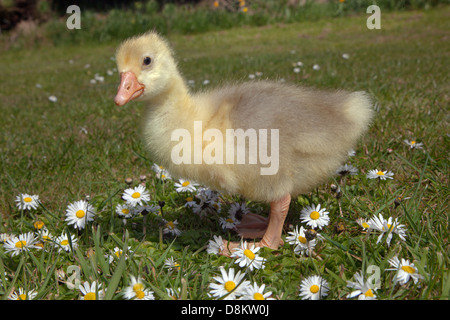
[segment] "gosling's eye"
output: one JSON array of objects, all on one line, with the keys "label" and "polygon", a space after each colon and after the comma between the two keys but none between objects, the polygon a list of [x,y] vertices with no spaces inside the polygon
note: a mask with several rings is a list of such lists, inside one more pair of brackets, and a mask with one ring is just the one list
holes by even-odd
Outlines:
[{"label": "gosling's eye", "polygon": [[143,65],[147,65],[146,66],[150,65],[151,61],[152,61],[150,57],[145,57],[143,60]]}]

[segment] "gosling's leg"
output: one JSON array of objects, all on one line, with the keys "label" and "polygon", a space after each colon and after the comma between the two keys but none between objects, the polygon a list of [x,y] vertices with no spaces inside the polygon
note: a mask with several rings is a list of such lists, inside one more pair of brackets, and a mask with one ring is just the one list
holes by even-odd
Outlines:
[{"label": "gosling's leg", "polygon": [[[285,220],[288,212],[291,199],[290,194],[287,195],[276,201],[271,202],[271,208],[268,221],[267,227],[263,235],[259,229],[254,232],[262,235],[262,240],[256,244],[261,247],[268,247],[272,249],[277,249],[283,242],[281,238],[282,231]],[[240,242],[229,242],[225,240],[223,242],[224,246],[224,250],[220,254],[227,256],[230,256],[234,249],[240,246]],[[245,233],[249,234],[248,231]]]}]

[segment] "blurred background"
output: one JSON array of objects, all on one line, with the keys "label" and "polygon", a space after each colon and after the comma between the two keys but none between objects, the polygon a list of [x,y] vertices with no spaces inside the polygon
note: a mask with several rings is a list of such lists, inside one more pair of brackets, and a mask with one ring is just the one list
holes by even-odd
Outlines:
[{"label": "blurred background", "polygon": [[[364,12],[369,5],[375,4],[381,7],[384,11],[426,9],[442,4],[449,4],[450,0],[333,0],[150,0],[146,1],[124,0],[96,1],[86,0],[0,0],[0,21],[1,43],[4,48],[28,46],[43,43],[61,44],[78,43],[86,41],[109,42],[115,39],[124,38],[156,28],[162,34],[174,33],[189,34],[247,26],[260,26],[277,23],[288,23],[319,19],[325,17],[339,17]],[[68,32],[65,24],[69,14],[66,13],[67,7],[74,4],[81,8],[81,29],[87,32]]]}]

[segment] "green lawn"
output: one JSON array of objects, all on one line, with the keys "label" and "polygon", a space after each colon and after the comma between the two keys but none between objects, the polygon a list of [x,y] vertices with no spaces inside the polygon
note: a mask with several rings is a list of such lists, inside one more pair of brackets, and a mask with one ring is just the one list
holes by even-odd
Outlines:
[{"label": "green lawn", "polygon": [[[371,265],[381,268],[381,282],[376,293],[378,299],[448,299],[450,284],[448,249],[448,158],[449,54],[450,6],[432,10],[382,14],[381,30],[367,30],[365,13],[348,17],[293,24],[250,27],[193,35],[173,35],[169,37],[179,60],[179,66],[186,79],[194,81],[193,91],[225,82],[247,80],[250,74],[262,73],[261,78],[278,79],[314,87],[369,91],[376,103],[376,118],[368,133],[360,142],[355,155],[348,162],[359,169],[359,174],[342,180],[337,177],[293,201],[285,232],[300,224],[299,216],[303,205],[319,203],[330,211],[331,224],[318,232],[326,239],[318,242],[311,257],[294,254],[293,246],[286,242],[276,253],[266,249],[259,252],[266,260],[265,268],[248,273],[245,279],[262,284],[278,299],[299,299],[300,282],[309,276],[320,275],[327,280],[330,288],[326,299],[343,299],[353,290],[345,286],[348,280],[354,281],[353,275]],[[70,277],[69,265],[81,267],[81,282],[98,280],[107,291],[107,298],[122,298],[117,294],[130,283],[129,275],[141,276],[158,299],[168,298],[165,288],[183,289],[179,298],[208,299],[208,286],[219,273],[219,267],[240,269],[235,260],[206,253],[205,247],[215,234],[236,239],[234,233],[223,232],[218,223],[218,216],[227,217],[226,208],[240,198],[222,197],[222,213],[201,219],[184,207],[186,194],[176,194],[172,181],[163,182],[156,178],[141,139],[141,127],[145,111],[142,103],[132,103],[124,107],[115,107],[113,100],[118,83],[118,73],[106,74],[116,66],[113,60],[115,49],[122,39],[108,45],[48,46],[0,52],[0,113],[0,190],[1,234],[19,234],[35,230],[33,223],[41,219],[54,236],[70,231],[77,239],[78,251],[60,252],[49,244],[42,250],[35,249],[13,257],[0,246],[0,275],[0,294],[5,300],[10,292],[18,288],[35,289],[40,299],[79,299],[80,291],[55,280],[56,274],[67,273]],[[135,187],[144,174],[152,205],[165,200],[164,215],[167,220],[177,220],[182,234],[175,239],[169,237],[160,242],[159,216],[151,215],[132,218],[124,228],[115,210],[127,185],[124,179],[131,178]],[[385,217],[397,218],[407,229],[405,242],[395,234],[389,247],[374,234],[367,234],[355,221],[359,218],[368,219],[380,213]],[[64,221],[66,208],[72,202],[84,199],[88,194],[97,212],[95,219],[86,229],[77,232]],[[414,262],[423,278],[419,283],[393,284],[394,274],[388,261],[395,256]],[[42,204],[37,210],[21,211],[15,207],[15,197],[21,193],[38,194]],[[127,260],[119,259],[108,265],[103,255],[117,247],[130,247]],[[390,170],[395,174],[393,180],[375,181],[367,179],[365,174],[374,169]],[[180,270],[169,271],[162,265],[171,256],[180,264]],[[246,205],[256,212],[267,213],[268,205],[250,202]],[[405,138],[423,143],[423,149],[410,149],[404,142]],[[337,200],[330,183],[340,184],[343,196]],[[96,74],[103,76],[105,81],[91,84]],[[298,60],[304,64],[298,73],[293,71]],[[49,96],[56,96],[57,102],[49,101]],[[345,231],[335,229],[339,222]],[[87,250],[95,251],[94,255],[87,256]],[[90,32],[82,29],[70,32]],[[143,222],[147,230],[143,237]],[[321,70],[312,69],[316,63]]]}]

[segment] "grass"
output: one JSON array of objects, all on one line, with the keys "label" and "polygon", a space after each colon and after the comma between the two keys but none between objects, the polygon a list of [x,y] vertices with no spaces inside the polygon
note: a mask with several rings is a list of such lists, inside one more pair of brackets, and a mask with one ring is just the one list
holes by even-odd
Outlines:
[{"label": "grass", "polygon": [[[294,226],[300,226],[299,213],[305,205],[319,203],[330,211],[331,223],[319,232],[325,239],[317,244],[311,257],[296,255],[288,242],[274,252],[264,249],[259,252],[266,259],[265,268],[248,273],[246,279],[262,284],[278,299],[298,299],[300,281],[312,275],[320,275],[328,281],[330,290],[326,299],[344,299],[352,290],[345,285],[358,272],[374,265],[380,269],[380,286],[376,293],[379,299],[448,299],[450,286],[448,238],[448,59],[449,8],[382,14],[382,30],[366,29],[366,14],[300,23],[239,28],[193,35],[174,34],[169,37],[178,56],[180,69],[188,80],[194,80],[193,90],[202,89],[204,80],[209,80],[211,86],[227,81],[247,80],[249,74],[263,73],[262,77],[330,89],[366,90],[375,98],[377,118],[348,162],[359,169],[359,175],[346,177],[345,182],[333,176],[327,184],[293,200],[284,235]],[[115,67],[112,57],[121,38],[109,43],[80,45],[44,46],[37,49],[1,52],[0,159],[0,233],[10,235],[36,231],[32,223],[40,219],[55,237],[65,231],[77,237],[78,248],[66,253],[47,243],[44,250],[31,250],[12,257],[0,247],[0,294],[4,300],[19,288],[37,291],[36,299],[78,299],[81,295],[79,289],[68,286],[79,275],[80,281],[101,282],[108,299],[121,299],[120,293],[130,282],[129,275],[141,276],[157,299],[170,299],[165,288],[181,289],[177,298],[208,299],[208,286],[219,273],[219,267],[240,269],[231,259],[206,253],[205,247],[214,234],[237,240],[235,233],[222,231],[218,223],[218,216],[226,216],[226,210],[238,197],[222,197],[223,212],[201,219],[184,207],[188,194],[176,194],[172,181],[163,182],[156,178],[140,137],[144,107],[141,103],[133,103],[123,108],[115,107],[113,100],[118,82],[117,72],[110,76],[105,73]],[[179,221],[180,237],[160,239],[160,216],[151,214],[132,218],[125,227],[115,212],[128,178],[133,178],[132,186],[138,185],[143,174],[154,205],[164,200],[164,218]],[[407,229],[405,242],[394,236],[389,247],[374,234],[367,235],[355,221],[359,218],[367,219],[380,213],[385,217],[396,217]],[[81,231],[75,230],[64,221],[67,206],[74,201],[85,199],[87,194],[97,213],[94,221]],[[413,261],[424,278],[420,283],[395,284],[388,260],[395,256]],[[20,193],[38,194],[42,203],[36,211],[22,211],[17,209],[13,200]],[[367,179],[364,174],[374,168],[393,171],[395,179],[379,182]],[[105,258],[116,246],[127,253],[111,263]],[[257,213],[268,213],[266,204],[247,202],[247,206]],[[403,139],[416,139],[424,144],[424,149],[409,149]],[[179,264],[179,270],[168,270],[163,263],[172,256]],[[302,61],[304,65],[299,73],[293,72],[293,62]],[[340,199],[330,188],[331,184],[339,185],[342,191]],[[90,83],[96,73],[105,77],[104,82]],[[57,96],[57,102],[48,101],[50,95]],[[312,70],[313,63],[321,66],[319,71]],[[349,54],[349,60],[342,59],[343,53]]]}]

